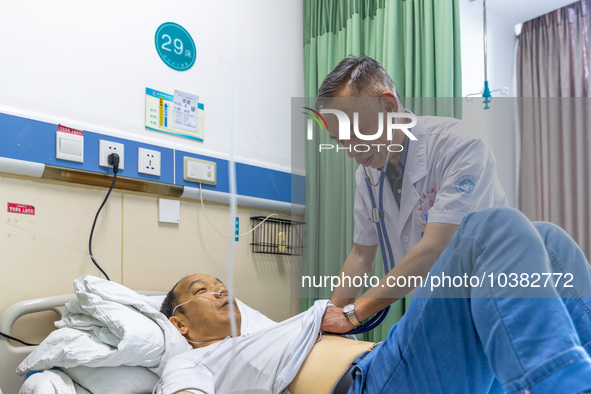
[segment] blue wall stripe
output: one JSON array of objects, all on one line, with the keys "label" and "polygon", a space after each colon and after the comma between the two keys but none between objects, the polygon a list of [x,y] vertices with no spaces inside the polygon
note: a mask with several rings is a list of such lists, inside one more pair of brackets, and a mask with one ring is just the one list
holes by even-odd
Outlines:
[{"label": "blue wall stripe", "polygon": [[[129,178],[147,180],[163,183],[194,187],[198,187],[198,183],[183,180],[184,157],[187,156],[215,162],[217,174],[217,185],[203,185],[204,189],[208,189],[223,192],[229,192],[228,171],[228,161],[221,159],[186,152],[92,132],[84,130],[84,163],[55,159],[57,125],[6,114],[0,113],[0,157],[4,157],[48,164],[56,166],[106,174],[112,173],[111,169],[99,166],[99,140],[103,139],[124,144],[125,148],[124,169],[118,174]],[[240,163],[236,163],[237,193],[241,195],[300,204],[305,204],[305,177],[284,172]],[[161,151],[161,177],[138,173],[138,151],[139,147]],[[176,166],[176,180],[174,174],[174,166]]]}]

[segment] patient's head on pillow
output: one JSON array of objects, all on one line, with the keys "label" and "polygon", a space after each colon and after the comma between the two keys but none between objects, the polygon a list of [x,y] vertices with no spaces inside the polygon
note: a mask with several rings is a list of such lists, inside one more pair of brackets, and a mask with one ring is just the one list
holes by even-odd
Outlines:
[{"label": "patient's head on pillow", "polygon": [[166,295],[160,307],[160,312],[166,316],[169,320],[172,315],[173,310],[178,303],[178,295],[175,291],[176,288],[182,280],[183,280],[187,277],[183,277],[178,281]]},{"label": "patient's head on pillow", "polygon": [[229,299],[226,286],[218,279],[205,274],[192,274],[180,280],[167,295],[161,307],[161,311],[177,328],[194,347],[199,347],[224,338],[231,335],[230,324],[229,303],[233,301],[238,335],[240,335],[241,315],[234,299]]}]

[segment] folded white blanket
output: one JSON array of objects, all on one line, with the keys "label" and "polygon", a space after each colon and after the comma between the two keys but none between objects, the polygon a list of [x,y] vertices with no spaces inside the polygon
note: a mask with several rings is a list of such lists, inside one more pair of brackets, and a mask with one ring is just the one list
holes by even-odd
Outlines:
[{"label": "folded white blanket", "polygon": [[59,329],[51,333],[17,368],[17,374],[22,375],[32,371],[49,369],[55,366],[69,368],[83,365],[89,367],[141,366],[149,368],[160,376],[167,361],[173,356],[191,349],[190,346],[174,326],[157,310],[148,302],[147,298],[117,283],[87,275],[75,280],[74,284],[78,302],[67,303],[64,317],[55,324]]},{"label": "folded white blanket", "polygon": [[19,391],[19,394],[53,394],[57,393],[62,394],[92,394],[74,382],[64,372],[57,370],[38,372],[27,379]]}]

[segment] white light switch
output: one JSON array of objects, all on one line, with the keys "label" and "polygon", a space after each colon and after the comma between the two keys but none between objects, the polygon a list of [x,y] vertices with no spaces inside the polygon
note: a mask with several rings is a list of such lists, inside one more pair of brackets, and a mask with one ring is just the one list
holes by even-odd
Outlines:
[{"label": "white light switch", "polygon": [[63,139],[60,139],[60,151],[61,153],[65,153],[71,155],[78,156],[76,157],[82,156],[82,143],[81,141],[77,141],[65,138],[61,138]]},{"label": "white light switch", "polygon": [[71,161],[78,162],[82,163],[84,158],[84,139],[82,135],[71,134],[58,131],[56,134],[56,158],[59,159]]}]

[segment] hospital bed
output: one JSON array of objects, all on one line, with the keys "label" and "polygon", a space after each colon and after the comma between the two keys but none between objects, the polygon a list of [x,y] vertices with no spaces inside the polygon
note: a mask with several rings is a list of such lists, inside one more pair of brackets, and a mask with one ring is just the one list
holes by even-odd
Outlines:
[{"label": "hospital bed", "polygon": [[[66,309],[65,304],[69,302],[76,302],[77,298],[75,294],[55,296],[19,302],[6,309],[0,316],[0,331],[6,333],[10,333],[13,326],[19,318],[39,312],[52,311],[57,314],[58,320],[62,318]],[[17,375],[16,371],[17,367],[37,346],[15,346],[12,342],[2,338],[0,341],[0,393],[7,394],[16,394],[24,381],[24,377]],[[139,293],[148,297],[154,307],[158,307],[162,302],[164,298],[164,293],[151,291],[143,291]],[[127,391],[122,387],[121,392]]]},{"label": "hospital bed", "polygon": [[[157,383],[167,361],[176,355],[192,349],[189,343],[159,310],[166,295],[158,292],[136,292],[122,285],[89,275],[74,280],[75,294],[20,302],[8,308],[0,317],[0,331],[10,333],[13,326],[20,317],[42,311],[54,311],[59,318],[55,323],[58,329],[52,332],[37,346],[14,346],[6,340],[0,340],[0,389],[3,394],[17,394],[22,385],[26,394],[42,392],[112,394],[151,393]],[[241,333],[253,332],[274,323],[266,316],[236,299],[241,315]],[[23,375],[34,371],[44,371],[30,375],[23,386]],[[51,370],[56,365],[60,370]],[[20,374],[14,372],[18,367]]]},{"label": "hospital bed", "polygon": [[[65,303],[76,300],[75,294],[72,294],[31,300],[19,302],[9,307],[0,316],[0,332],[6,333],[10,333],[15,322],[21,317],[26,315],[50,310],[53,311],[61,318]],[[35,347],[29,346],[13,346],[11,342],[4,338],[0,340],[0,360],[2,360],[0,370],[0,388],[4,394],[17,393],[24,379],[16,374],[16,368],[32,350]]]}]

